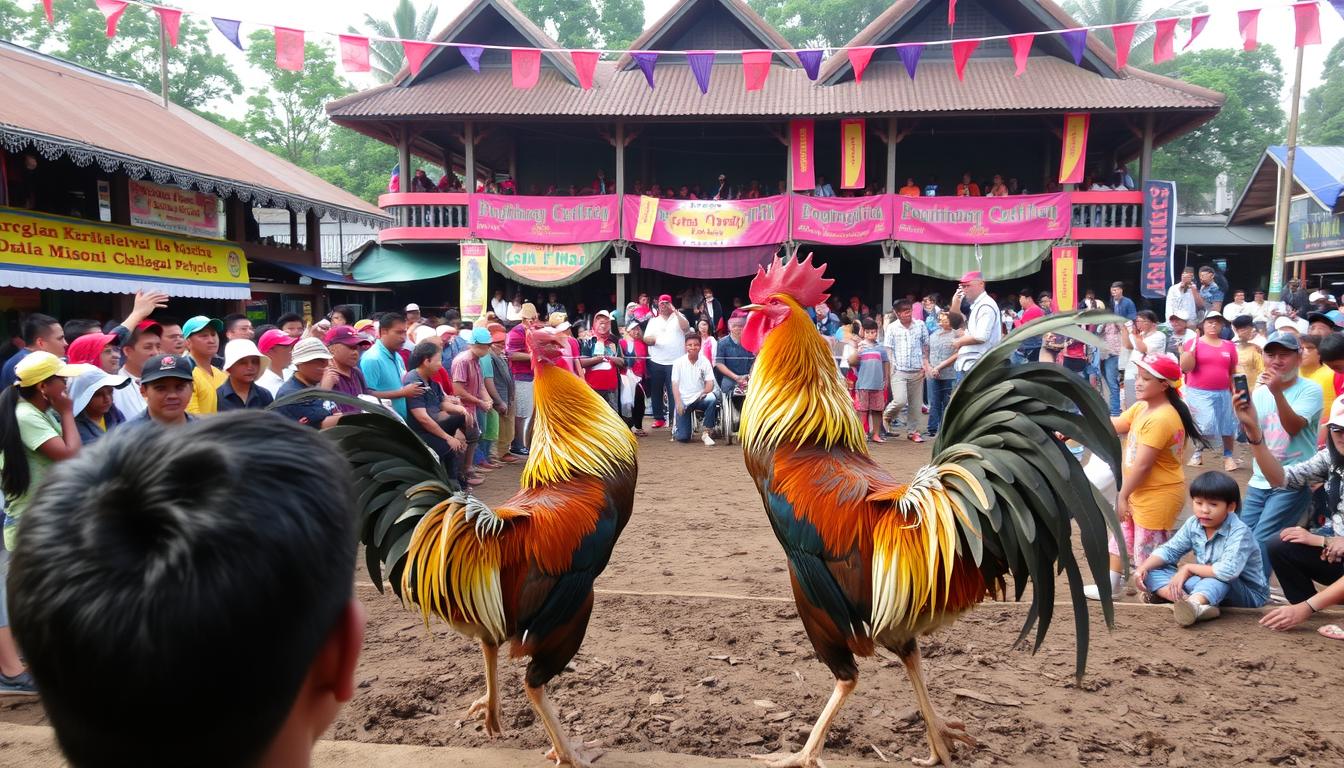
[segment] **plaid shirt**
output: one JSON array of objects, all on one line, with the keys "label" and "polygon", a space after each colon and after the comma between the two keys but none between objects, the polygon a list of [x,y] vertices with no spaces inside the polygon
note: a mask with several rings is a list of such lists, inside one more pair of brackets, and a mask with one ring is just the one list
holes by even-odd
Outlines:
[{"label": "plaid shirt", "polygon": [[893,370],[908,372],[923,370],[926,350],[928,345],[928,330],[923,322],[912,320],[910,327],[905,327],[898,319],[887,326],[883,345],[889,350]]}]

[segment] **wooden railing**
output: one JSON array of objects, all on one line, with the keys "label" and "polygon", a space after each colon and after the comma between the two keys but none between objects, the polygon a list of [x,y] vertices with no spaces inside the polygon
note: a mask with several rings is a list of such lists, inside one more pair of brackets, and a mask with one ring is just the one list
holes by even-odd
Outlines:
[{"label": "wooden railing", "polygon": [[393,218],[393,224],[379,232],[380,243],[415,242],[431,242],[466,239],[469,235],[468,220],[468,208],[469,196],[465,193],[389,193],[379,197],[379,206]]},{"label": "wooden railing", "polygon": [[1072,238],[1076,241],[1128,241],[1142,239],[1143,193],[1136,191],[1098,191],[1094,192],[1071,192],[1072,212]]}]

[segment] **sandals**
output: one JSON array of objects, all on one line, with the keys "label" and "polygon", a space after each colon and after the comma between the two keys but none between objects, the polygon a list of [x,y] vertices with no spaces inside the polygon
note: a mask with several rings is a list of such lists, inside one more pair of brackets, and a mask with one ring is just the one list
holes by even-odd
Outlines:
[{"label": "sandals", "polygon": [[1331,624],[1320,627],[1317,631],[1320,635],[1328,639],[1335,640],[1344,640],[1344,629],[1336,624]]}]

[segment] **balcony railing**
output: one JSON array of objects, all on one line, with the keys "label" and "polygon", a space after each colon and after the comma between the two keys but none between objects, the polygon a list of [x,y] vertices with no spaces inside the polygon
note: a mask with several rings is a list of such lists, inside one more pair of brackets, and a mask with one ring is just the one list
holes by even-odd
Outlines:
[{"label": "balcony railing", "polygon": [[468,220],[468,195],[464,193],[389,193],[379,197],[379,206],[393,218],[393,224],[379,232],[379,243],[414,242],[436,242],[466,239],[469,235]]},{"label": "balcony railing", "polygon": [[1072,238],[1076,241],[1132,241],[1142,239],[1143,193],[1136,191],[1098,191],[1094,192],[1075,192],[1071,194],[1072,206]]}]

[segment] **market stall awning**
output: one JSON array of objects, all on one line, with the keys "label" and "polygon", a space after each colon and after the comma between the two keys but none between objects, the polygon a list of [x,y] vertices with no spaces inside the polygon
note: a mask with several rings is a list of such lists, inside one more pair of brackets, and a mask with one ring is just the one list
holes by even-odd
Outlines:
[{"label": "market stall awning", "polygon": [[640,267],[683,277],[703,279],[717,279],[734,278],[754,275],[759,267],[765,266],[779,249],[780,245],[770,245],[720,248],[692,248],[639,244]]},{"label": "market stall awning", "polygon": [[947,280],[958,280],[966,272],[980,270],[987,282],[1019,278],[1037,273],[1041,267],[1040,262],[1050,251],[1055,240],[1041,240],[977,246],[973,245],[932,244],[900,242],[901,253],[912,263],[914,273]]},{"label": "market stall awning", "polygon": [[437,278],[457,273],[460,267],[456,247],[432,246],[399,246],[379,245],[373,240],[355,251],[355,259],[351,266],[351,277],[361,283],[377,283],[406,282]]},{"label": "market stall awning", "polygon": [[608,241],[564,245],[532,244],[485,240],[494,269],[516,283],[537,287],[559,287],[576,283],[600,267],[603,256],[612,244]]},{"label": "market stall awning", "polygon": [[314,266],[298,263],[268,259],[254,259],[254,261],[282,269],[303,277],[309,278],[315,282],[319,282],[341,287],[359,285],[359,281],[344,275]]}]

